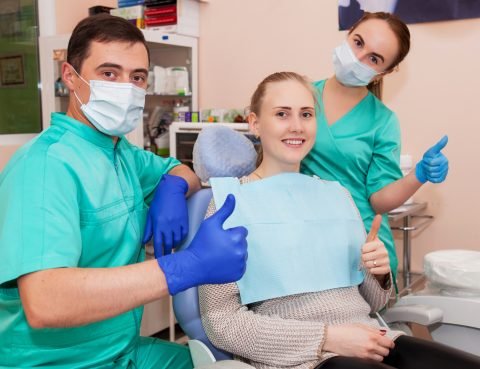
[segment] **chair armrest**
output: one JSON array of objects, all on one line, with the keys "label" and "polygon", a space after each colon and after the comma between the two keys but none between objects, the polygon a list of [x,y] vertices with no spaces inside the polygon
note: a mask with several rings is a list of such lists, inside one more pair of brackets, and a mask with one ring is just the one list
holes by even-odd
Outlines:
[{"label": "chair armrest", "polygon": [[199,340],[189,340],[188,343],[194,366],[194,369],[253,369],[255,368],[243,362],[232,360],[227,360],[215,361],[215,358],[209,349],[204,343]]},{"label": "chair armrest", "polygon": [[193,363],[195,369],[199,369],[204,367],[205,365],[209,365],[215,363],[216,359],[208,347],[208,346],[199,340],[189,340],[188,345],[192,359]]},{"label": "chair armrest", "polygon": [[388,308],[386,312],[382,314],[383,319],[389,324],[399,322],[410,322],[419,324],[424,326],[428,326],[442,321],[443,317],[443,313],[441,309],[434,307],[426,305],[409,305],[395,306]]}]

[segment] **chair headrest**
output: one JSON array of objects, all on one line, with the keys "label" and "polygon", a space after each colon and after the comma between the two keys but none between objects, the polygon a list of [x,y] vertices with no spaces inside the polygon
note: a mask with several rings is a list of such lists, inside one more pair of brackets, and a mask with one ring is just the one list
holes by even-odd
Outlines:
[{"label": "chair headrest", "polygon": [[228,127],[220,125],[213,125],[203,129],[199,134],[193,149],[193,166],[196,173],[203,182],[208,182],[209,178],[214,177],[242,177],[254,171],[257,157],[257,153],[252,142],[243,134]]}]

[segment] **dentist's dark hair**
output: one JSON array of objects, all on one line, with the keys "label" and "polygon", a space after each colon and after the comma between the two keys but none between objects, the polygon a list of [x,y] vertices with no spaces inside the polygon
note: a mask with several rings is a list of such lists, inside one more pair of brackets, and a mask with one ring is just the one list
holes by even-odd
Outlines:
[{"label": "dentist's dark hair", "polygon": [[[348,32],[350,34],[361,24],[368,20],[375,19],[382,20],[386,22],[397,38],[399,50],[397,56],[390,66],[384,70],[387,72],[391,72],[402,62],[409,52],[410,48],[410,32],[407,26],[400,18],[393,14],[384,12],[375,12],[373,13],[365,12],[363,16],[352,26]],[[377,82],[371,82],[367,87],[377,98],[381,99],[383,83],[383,77]]]},{"label": "dentist's dark hair", "polygon": [[90,54],[90,46],[93,41],[102,43],[117,42],[123,42],[133,44],[138,43],[142,43],[145,47],[147,51],[148,57],[150,59],[149,51],[142,31],[125,19],[105,13],[100,13],[86,18],[79,22],[73,31],[69,41],[67,52],[67,62],[73,66],[78,73],[81,73],[83,62]]}]

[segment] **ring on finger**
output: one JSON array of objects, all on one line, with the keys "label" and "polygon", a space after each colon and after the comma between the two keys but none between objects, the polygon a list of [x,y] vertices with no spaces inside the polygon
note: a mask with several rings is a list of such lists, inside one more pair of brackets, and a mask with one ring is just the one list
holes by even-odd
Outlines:
[{"label": "ring on finger", "polygon": [[377,267],[377,261],[375,260],[373,260],[373,266],[376,267]]}]

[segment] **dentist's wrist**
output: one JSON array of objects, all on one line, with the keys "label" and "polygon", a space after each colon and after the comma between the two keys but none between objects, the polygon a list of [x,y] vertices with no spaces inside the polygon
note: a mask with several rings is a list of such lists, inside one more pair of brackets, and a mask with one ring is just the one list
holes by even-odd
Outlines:
[{"label": "dentist's wrist", "polygon": [[197,285],[199,281],[195,277],[195,273],[190,253],[186,250],[177,252],[157,258],[158,264],[162,271],[163,271],[170,295],[174,295],[187,289]]},{"label": "dentist's wrist", "polygon": [[185,194],[188,192],[189,188],[188,182],[182,177],[174,175],[166,174],[164,174],[161,181],[162,182],[164,181],[166,185],[172,185],[179,189]]}]

